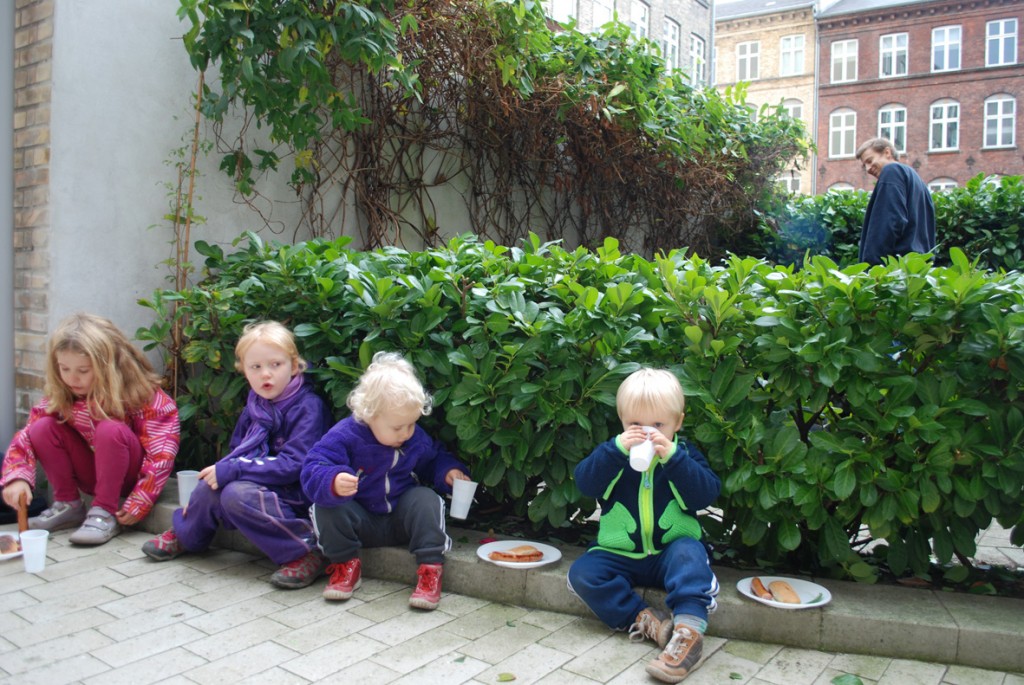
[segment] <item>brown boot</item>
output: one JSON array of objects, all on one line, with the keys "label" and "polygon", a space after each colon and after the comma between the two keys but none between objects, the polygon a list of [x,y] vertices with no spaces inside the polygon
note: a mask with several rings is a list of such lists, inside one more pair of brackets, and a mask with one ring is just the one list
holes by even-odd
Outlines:
[{"label": "brown boot", "polygon": [[639,612],[634,622],[628,630],[629,639],[634,642],[640,642],[645,639],[649,639],[657,643],[659,647],[664,648],[670,640],[673,630],[672,620],[663,619],[658,616],[652,608],[648,607]]},{"label": "brown boot", "polygon": [[668,683],[677,683],[683,680],[698,663],[702,655],[703,636],[695,629],[684,624],[676,624],[673,631],[671,638],[661,654],[646,666],[646,672],[658,680]]}]

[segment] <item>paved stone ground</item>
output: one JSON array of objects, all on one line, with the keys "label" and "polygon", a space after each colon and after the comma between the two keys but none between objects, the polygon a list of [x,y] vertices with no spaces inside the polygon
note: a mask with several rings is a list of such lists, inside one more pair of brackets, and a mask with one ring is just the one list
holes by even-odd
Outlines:
[{"label": "paved stone ground", "polygon": [[[273,569],[269,561],[239,551],[218,550],[157,564],[139,551],[151,534],[132,530],[98,548],[69,546],[66,531],[51,536],[46,570],[37,575],[24,573],[20,558],[0,562],[0,684],[33,685],[147,683],[321,683],[372,684],[540,683],[546,685],[606,683],[617,685],[654,682],[644,672],[644,664],[658,654],[653,644],[631,644],[625,635],[613,633],[594,620],[541,610],[532,610],[446,593],[437,612],[421,612],[407,608],[410,585],[369,579],[348,603],[325,602],[320,595],[325,580],[298,592],[277,590],[266,581]],[[686,679],[686,684],[829,685],[838,675],[857,675],[865,685],[1024,685],[1024,675],[879,657],[837,654],[708,637],[703,664]]]}]

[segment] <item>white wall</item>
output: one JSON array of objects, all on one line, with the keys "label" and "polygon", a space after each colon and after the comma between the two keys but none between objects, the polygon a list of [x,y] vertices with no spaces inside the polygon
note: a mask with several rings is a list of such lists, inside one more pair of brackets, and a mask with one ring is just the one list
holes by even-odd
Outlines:
[{"label": "white wall", "polygon": [[[193,126],[192,98],[199,75],[192,69],[180,38],[188,27],[176,18],[179,0],[56,0],[55,13],[51,123],[51,259],[50,326],[74,311],[91,311],[111,318],[132,338],[137,327],[150,324],[153,315],[136,303],[139,298],[149,298],[155,289],[167,286],[168,267],[158,264],[172,255],[172,230],[162,218],[170,205],[166,183],[174,179],[174,171],[167,163]],[[196,211],[207,217],[207,224],[193,227],[192,241],[228,242],[247,229],[256,230],[262,225],[246,206],[234,202],[230,180],[216,170],[217,153],[202,161],[204,175],[199,182]],[[284,203],[275,203],[273,212],[289,227],[280,240],[293,240],[295,197],[283,185],[275,191]]]}]

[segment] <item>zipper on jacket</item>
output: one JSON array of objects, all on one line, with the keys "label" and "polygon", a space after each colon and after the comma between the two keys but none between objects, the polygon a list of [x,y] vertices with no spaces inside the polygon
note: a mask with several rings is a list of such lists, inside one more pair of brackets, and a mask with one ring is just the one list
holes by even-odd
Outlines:
[{"label": "zipper on jacket", "polygon": [[651,469],[643,473],[639,495],[638,507],[640,516],[641,540],[645,554],[654,554],[653,533],[654,522],[653,501],[653,493],[651,479]]},{"label": "zipper on jacket", "polygon": [[384,482],[385,502],[387,508],[387,512],[391,513],[393,508],[390,499],[390,473],[395,468],[399,461],[401,454],[400,448],[396,448],[393,455],[393,460],[391,465],[385,474]]}]

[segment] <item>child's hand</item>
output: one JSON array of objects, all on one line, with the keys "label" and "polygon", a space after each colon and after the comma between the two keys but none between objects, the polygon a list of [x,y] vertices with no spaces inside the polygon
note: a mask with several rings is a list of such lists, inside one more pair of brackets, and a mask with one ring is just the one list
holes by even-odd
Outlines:
[{"label": "child's hand", "polygon": [[344,472],[336,474],[333,483],[333,489],[336,495],[342,497],[354,496],[358,490],[359,479],[358,476]]},{"label": "child's hand", "polygon": [[115,515],[118,522],[122,525],[129,526],[138,523],[141,519],[140,517],[121,508]]},{"label": "child's hand", "polygon": [[198,479],[205,481],[210,488],[214,490],[218,490],[218,483],[216,475],[216,469],[215,465],[211,465],[202,469],[199,473]]},{"label": "child's hand", "polygon": [[645,441],[648,436],[643,426],[636,425],[632,425],[619,436],[620,443],[628,450],[634,446]]},{"label": "child's hand", "polygon": [[654,447],[655,454],[660,458],[663,458],[671,452],[673,445],[672,440],[655,428],[649,435]]},{"label": "child's hand", "polygon": [[29,503],[32,499],[32,491],[27,481],[23,479],[17,479],[8,483],[3,489],[3,501],[11,508],[17,510],[19,507],[19,502],[23,493]]},{"label": "child's hand", "polygon": [[471,480],[469,476],[459,469],[453,468],[446,474],[445,483],[452,488],[454,480]]}]

